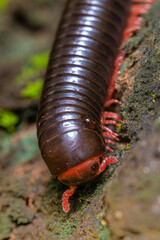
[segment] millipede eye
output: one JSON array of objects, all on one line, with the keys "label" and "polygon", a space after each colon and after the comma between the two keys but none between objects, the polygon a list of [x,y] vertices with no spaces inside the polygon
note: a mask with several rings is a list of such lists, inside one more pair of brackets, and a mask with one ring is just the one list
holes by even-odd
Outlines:
[{"label": "millipede eye", "polygon": [[100,164],[96,163],[91,167],[91,171],[94,173],[96,173],[99,169],[99,165]]}]

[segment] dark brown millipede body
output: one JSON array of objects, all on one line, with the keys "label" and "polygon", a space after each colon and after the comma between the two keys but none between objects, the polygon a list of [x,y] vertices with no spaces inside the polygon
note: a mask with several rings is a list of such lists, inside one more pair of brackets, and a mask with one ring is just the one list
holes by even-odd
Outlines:
[{"label": "dark brown millipede body", "polygon": [[87,173],[77,181],[76,177],[71,180],[60,180],[67,185],[77,185],[94,178],[99,166],[96,159],[105,154],[105,143],[101,126],[101,116],[111,78],[113,71],[114,63],[122,38],[123,31],[128,17],[131,1],[129,0],[69,0],[57,34],[51,54],[43,89],[38,116],[38,136],[39,146],[44,160],[53,176],[58,176],[70,169],[74,168],[93,158],[93,164],[88,163],[93,173]]}]

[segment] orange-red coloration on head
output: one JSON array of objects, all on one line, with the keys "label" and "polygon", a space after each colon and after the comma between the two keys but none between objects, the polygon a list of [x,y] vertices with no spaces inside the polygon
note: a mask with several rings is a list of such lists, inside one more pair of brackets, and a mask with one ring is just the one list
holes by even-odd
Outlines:
[{"label": "orange-red coloration on head", "polygon": [[80,164],[75,167],[72,168],[58,175],[58,179],[64,184],[69,186],[78,185],[79,185],[83,183],[91,180],[95,178],[100,166],[100,162],[99,158],[95,158],[97,159],[90,159]]}]

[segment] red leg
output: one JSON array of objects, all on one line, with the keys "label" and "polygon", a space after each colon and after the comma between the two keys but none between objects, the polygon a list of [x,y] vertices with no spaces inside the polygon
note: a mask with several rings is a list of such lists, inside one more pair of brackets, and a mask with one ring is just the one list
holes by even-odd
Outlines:
[{"label": "red leg", "polygon": [[[103,112],[103,114],[101,115],[103,115],[101,123],[102,123],[103,134],[104,137],[112,138],[118,141],[120,140],[117,138],[118,134],[113,132],[113,131],[104,125],[108,124],[112,124],[118,126],[118,123],[116,121],[112,120],[105,120],[105,118],[113,118],[119,121],[120,119],[120,118],[116,113],[108,112]],[[106,139],[105,138],[105,142],[110,144],[114,144],[114,142],[110,141],[112,140]],[[106,150],[110,151],[114,151],[112,149],[106,146]]]},{"label": "red leg", "polygon": [[102,113],[102,116],[105,120],[107,118],[111,118],[118,121],[121,121],[121,119],[118,114],[112,112],[108,112],[106,111]]},{"label": "red leg", "polygon": [[105,139],[105,143],[108,144],[114,145],[115,143],[112,141],[108,139]]},{"label": "red leg", "polygon": [[104,124],[107,125],[114,125],[118,127],[118,123],[116,121],[112,120],[104,120]]},{"label": "red leg", "polygon": [[106,146],[105,150],[106,149],[108,151],[114,152],[112,151],[114,150]]},{"label": "red leg", "polygon": [[111,100],[106,100],[105,105],[104,103],[104,107],[108,107],[112,104],[114,103],[118,104],[122,104],[121,103],[119,100],[115,99],[109,99]]},{"label": "red leg", "polygon": [[70,209],[69,198],[69,197],[73,195],[77,187],[78,186],[70,186],[70,189],[66,190],[63,194],[62,199],[62,203],[63,211],[67,213],[67,211],[68,213]]},{"label": "red leg", "polygon": [[108,164],[111,164],[117,162],[117,159],[114,157],[106,157],[108,156],[104,157],[104,158],[101,163],[99,169],[98,173],[96,174],[98,175],[105,170]]},{"label": "red leg", "polygon": [[102,128],[104,131],[103,132],[103,136],[106,137],[112,138],[118,141],[120,140],[117,138],[118,134],[113,132],[112,130],[103,125],[102,124]]},{"label": "red leg", "polygon": [[108,132],[103,132],[103,136],[106,137],[111,138],[117,141],[119,141],[119,139],[115,136]]},{"label": "red leg", "polygon": [[152,7],[151,6],[150,4],[140,4],[136,5],[136,4],[132,6],[131,9],[131,13],[135,16],[147,14],[145,13],[149,11],[148,10]]},{"label": "red leg", "polygon": [[110,128],[107,128],[107,127],[103,125],[102,128],[104,131],[114,136],[118,136],[118,134],[113,132]]}]

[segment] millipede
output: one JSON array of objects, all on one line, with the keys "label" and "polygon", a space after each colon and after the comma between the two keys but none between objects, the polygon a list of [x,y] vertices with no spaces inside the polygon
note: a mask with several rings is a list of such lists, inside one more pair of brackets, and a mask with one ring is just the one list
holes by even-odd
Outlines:
[{"label": "millipede", "polygon": [[116,158],[112,156],[107,156],[107,151],[113,151],[107,144],[114,144],[113,140],[118,140],[117,135],[107,125],[114,124],[116,127],[121,118],[115,113],[106,111],[106,108],[113,103],[120,103],[118,100],[112,99],[116,77],[125,54],[119,51],[121,43],[129,38],[133,32],[139,28],[142,19],[139,15],[146,13],[152,4],[152,0],[68,0],[52,49],[46,74],[39,108],[37,126],[37,131],[39,147],[43,158],[53,177],[57,177],[62,183],[70,187],[63,195],[62,202],[63,210],[66,212],[70,211],[69,198],[74,192],[77,186],[93,179],[106,169],[106,165],[116,162]]}]

